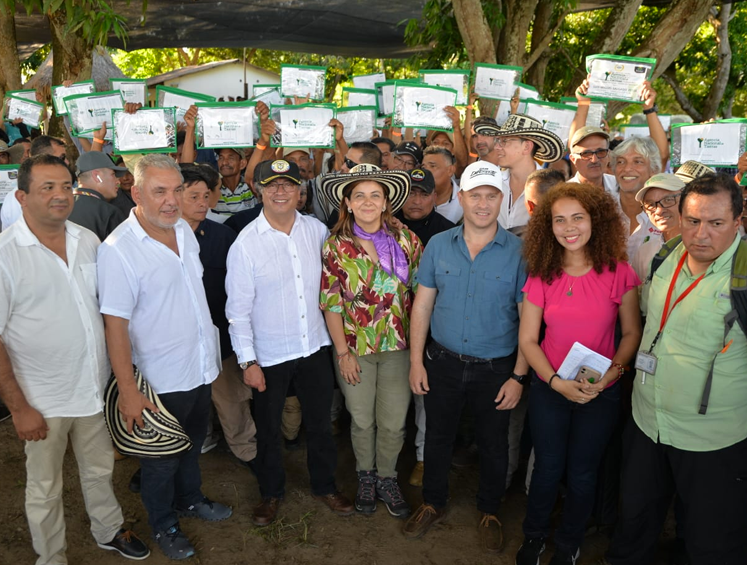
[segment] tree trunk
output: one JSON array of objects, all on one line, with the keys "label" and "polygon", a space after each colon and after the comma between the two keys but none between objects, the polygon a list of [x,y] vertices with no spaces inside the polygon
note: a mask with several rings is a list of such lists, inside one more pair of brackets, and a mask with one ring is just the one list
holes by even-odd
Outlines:
[{"label": "tree trunk", "polygon": [[606,20],[603,28],[595,40],[591,50],[591,54],[615,53],[629,30],[638,10],[642,3],[642,0],[617,0],[613,8],[610,12]]},{"label": "tree trunk", "polygon": [[731,69],[732,53],[729,40],[728,31],[728,26],[732,10],[732,4],[729,2],[724,2],[721,7],[717,18],[714,18],[712,22],[716,30],[716,39],[718,47],[718,55],[716,77],[712,84],[708,95],[704,103],[702,114],[704,120],[717,117],[718,111],[726,90]]},{"label": "tree trunk", "polygon": [[640,57],[649,57],[657,59],[657,63],[653,78],[660,77],[676,58],[691,39],[706,17],[715,0],[673,0],[668,10],[656,26],[646,41],[633,52],[633,56]]},{"label": "tree trunk", "polygon": [[504,2],[506,22],[501,31],[497,50],[498,58],[502,64],[523,66],[526,56],[526,39],[529,34],[529,29],[534,17],[539,0],[511,0]]},{"label": "tree trunk", "polygon": [[3,5],[0,8],[0,107],[2,107],[3,100],[6,92],[10,90],[19,90],[21,87],[21,79],[20,64],[17,49],[14,12]]},{"label": "tree trunk", "polygon": [[532,32],[530,51],[525,57],[523,63],[525,70],[525,82],[536,87],[541,94],[543,94],[546,68],[552,55],[548,52],[548,48],[555,34],[560,27],[568,12],[567,10],[560,13],[553,23],[552,16],[554,9],[555,0],[540,0],[536,8]]},{"label": "tree trunk", "polygon": [[471,63],[480,62],[493,64],[497,63],[492,33],[485,16],[480,0],[452,0],[455,17],[460,33],[465,45]]},{"label": "tree trunk", "polygon": [[[91,79],[92,68],[93,50],[92,45],[81,37],[79,32],[69,33],[67,29],[67,18],[64,10],[59,10],[48,15],[52,40],[53,66],[52,85],[61,85],[65,80],[79,81]],[[54,115],[50,121],[50,135],[61,137],[65,139],[67,143],[69,160],[73,163],[77,155],[77,151],[68,134],[63,122],[62,117]]]}]

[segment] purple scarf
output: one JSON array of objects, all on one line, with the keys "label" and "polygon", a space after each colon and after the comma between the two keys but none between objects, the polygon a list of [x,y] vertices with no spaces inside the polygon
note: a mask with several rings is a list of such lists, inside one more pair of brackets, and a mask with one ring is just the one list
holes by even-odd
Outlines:
[{"label": "purple scarf", "polygon": [[372,234],[367,233],[356,223],[354,223],[353,230],[355,236],[361,239],[372,241],[379,257],[379,261],[382,269],[390,275],[396,275],[406,285],[409,277],[409,269],[407,259],[403,251],[396,241],[394,236],[383,227],[378,231]]}]

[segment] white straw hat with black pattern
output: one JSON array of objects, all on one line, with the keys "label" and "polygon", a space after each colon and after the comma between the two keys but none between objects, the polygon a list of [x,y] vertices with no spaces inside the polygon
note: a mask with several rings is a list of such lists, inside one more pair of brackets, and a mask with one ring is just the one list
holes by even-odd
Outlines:
[{"label": "white straw hat with black pattern", "polygon": [[393,214],[400,210],[407,199],[409,195],[411,184],[410,176],[407,172],[398,170],[383,171],[378,166],[367,164],[361,164],[354,167],[351,172],[323,176],[321,182],[320,191],[325,199],[338,209],[343,198],[343,190],[352,183],[363,180],[368,180],[378,182],[386,189],[391,206],[391,210]]},{"label": "white straw hat with black pattern", "polygon": [[689,160],[681,165],[674,174],[686,184],[706,174],[715,173],[715,169],[712,168],[697,161]]},{"label": "white straw hat with black pattern", "polygon": [[561,158],[564,152],[564,143],[555,133],[543,128],[541,121],[524,114],[510,114],[502,126],[493,125],[489,123],[484,123],[474,126],[475,132],[480,135],[493,136],[509,136],[525,138],[537,144],[538,150],[534,157],[538,160],[545,162],[554,162]]},{"label": "white straw hat with black pattern", "polygon": [[113,375],[106,387],[104,399],[104,410],[105,420],[115,448],[122,454],[142,458],[155,458],[177,455],[192,448],[192,442],[176,418],[167,411],[140,371],[136,369],[135,377],[138,390],[160,410],[157,414],[147,409],[143,410],[142,417],[144,424],[143,429],[134,424],[132,434],[128,433],[126,424],[119,411],[119,390]]}]

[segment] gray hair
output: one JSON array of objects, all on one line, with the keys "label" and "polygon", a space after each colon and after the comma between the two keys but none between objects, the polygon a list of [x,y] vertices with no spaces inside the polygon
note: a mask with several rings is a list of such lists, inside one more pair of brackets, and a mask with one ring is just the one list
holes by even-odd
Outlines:
[{"label": "gray hair", "polygon": [[429,145],[425,150],[423,154],[426,155],[432,155],[437,154],[446,157],[450,165],[455,165],[455,158],[452,152],[447,149],[443,147],[439,146]]},{"label": "gray hair", "polygon": [[180,178],[183,179],[179,165],[175,160],[166,154],[158,153],[151,153],[145,155],[137,161],[134,170],[134,184],[142,189],[146,176],[147,169],[151,168],[166,169],[164,170],[172,169],[179,173]]},{"label": "gray hair", "polygon": [[661,154],[656,144],[652,138],[648,137],[633,137],[619,144],[612,153],[611,165],[613,172],[616,172],[617,162],[619,158],[631,151],[639,154],[648,161],[651,175],[660,173],[662,169],[661,162]]}]

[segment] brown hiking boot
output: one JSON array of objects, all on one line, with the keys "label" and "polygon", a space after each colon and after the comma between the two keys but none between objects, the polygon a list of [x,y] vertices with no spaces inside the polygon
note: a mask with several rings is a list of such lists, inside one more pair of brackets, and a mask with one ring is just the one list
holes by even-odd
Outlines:
[{"label": "brown hiking boot", "polygon": [[351,501],[338,491],[334,493],[321,496],[314,495],[314,498],[324,503],[331,511],[340,516],[350,516],[356,511]]},{"label": "brown hiking boot", "polygon": [[281,500],[277,498],[268,498],[262,500],[262,502],[255,507],[253,511],[253,524],[260,527],[269,525],[276,520],[278,508]]},{"label": "brown hiking boot", "polygon": [[478,527],[478,532],[482,549],[488,552],[497,553],[503,549],[503,541],[502,525],[495,515],[484,513]]},{"label": "brown hiking boot", "polygon": [[429,504],[422,504],[410,517],[405,523],[403,527],[403,533],[406,538],[415,539],[422,537],[431,527],[442,520],[446,513],[445,508],[437,509]]}]

